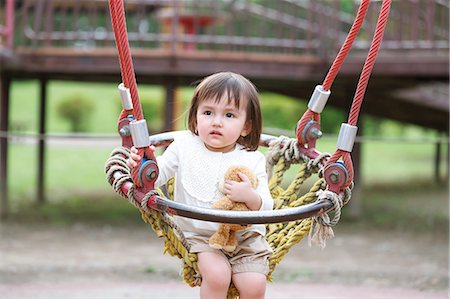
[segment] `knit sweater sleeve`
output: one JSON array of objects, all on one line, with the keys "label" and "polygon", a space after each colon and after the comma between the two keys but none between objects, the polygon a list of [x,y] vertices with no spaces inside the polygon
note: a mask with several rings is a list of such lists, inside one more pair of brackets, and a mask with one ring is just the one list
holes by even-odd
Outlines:
[{"label": "knit sweater sleeve", "polygon": [[265,158],[263,154],[257,151],[257,161],[255,164],[255,174],[257,175],[259,182],[256,191],[259,195],[262,201],[260,210],[272,210],[273,208],[274,202],[269,189],[268,182],[268,178],[267,173],[265,167],[266,163]]},{"label": "knit sweater sleeve", "polygon": [[159,187],[167,183],[168,180],[175,176],[179,165],[178,143],[175,139],[168,147],[161,156],[157,157],[157,163],[159,170],[159,175],[155,185]]}]

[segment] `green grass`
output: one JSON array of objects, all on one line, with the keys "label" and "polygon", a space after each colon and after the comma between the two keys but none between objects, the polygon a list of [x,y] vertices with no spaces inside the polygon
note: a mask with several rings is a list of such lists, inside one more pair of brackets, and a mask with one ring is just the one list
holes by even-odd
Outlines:
[{"label": "green grass", "polygon": [[[357,196],[352,198],[352,201],[360,201],[361,205],[361,214],[358,219],[358,224],[364,226],[365,228],[370,227],[374,229],[404,231],[419,233],[427,233],[443,235],[448,239],[449,229],[449,209],[448,188],[444,186],[433,184],[427,181],[417,181],[402,184],[386,185],[373,185],[362,189]],[[355,224],[346,213],[344,209],[343,222],[351,226]]]},{"label": "green grass", "polygon": [[[129,218],[138,219],[134,208],[116,195],[106,181],[104,171],[104,164],[112,149],[97,147],[92,148],[60,146],[47,146],[46,158],[45,188],[49,204],[39,208],[32,203],[36,192],[36,182],[37,146],[13,142],[9,144],[8,157],[8,185],[12,209],[32,219],[34,213],[52,222],[61,223],[79,218],[92,219],[100,218],[119,222]],[[437,186],[434,182],[434,163],[435,145],[431,143],[373,142],[364,143],[362,151],[361,186],[364,186],[363,207],[365,211],[370,211],[366,217],[371,224],[389,227],[406,227],[418,216],[425,228],[442,227],[444,222],[448,220],[448,204],[444,210],[448,195],[448,189]],[[96,83],[50,82],[48,92],[47,131],[53,133],[69,132],[69,124],[56,115],[56,105],[68,95],[79,94],[90,99],[94,104],[90,128],[91,133],[115,133],[117,118],[119,111],[119,98],[116,84]],[[12,85],[10,115],[11,130],[38,132],[39,84],[35,81],[14,81]],[[140,96],[160,98],[164,97],[163,87],[149,86],[140,86]],[[332,153],[335,149],[336,137],[319,140],[316,145],[320,151]],[[191,87],[181,88],[180,95],[185,110],[193,91]],[[448,147],[442,149],[441,169],[445,172],[447,168],[445,156]],[[295,174],[296,168],[288,171],[285,181],[290,181]],[[284,98],[271,94],[266,97],[280,102]],[[413,130],[407,134],[420,137],[420,130]],[[184,120],[182,116],[179,120],[179,127],[183,128]],[[395,129],[387,129],[386,134],[391,136]],[[395,215],[402,215],[402,220],[397,220]],[[33,209],[26,208],[31,204]],[[435,203],[428,207],[429,202]]]}]

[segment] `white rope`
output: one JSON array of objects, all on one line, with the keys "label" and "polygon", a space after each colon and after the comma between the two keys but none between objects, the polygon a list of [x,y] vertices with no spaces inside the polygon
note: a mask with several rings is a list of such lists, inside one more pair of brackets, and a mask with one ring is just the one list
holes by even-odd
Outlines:
[{"label": "white rope", "polygon": [[[341,208],[348,203],[351,197],[351,187],[349,187],[339,194],[333,192],[328,190],[320,190],[316,193],[319,199],[327,199],[331,201],[333,205],[333,207],[327,211],[324,211],[312,217],[313,222],[310,230],[308,243],[311,247],[312,243],[313,243],[321,247],[322,249],[326,247],[326,241],[334,237],[334,233],[332,227],[336,225],[339,221],[341,216]],[[327,213],[334,212],[333,218],[331,220],[329,214]]]},{"label": "white rope", "polygon": [[306,161],[308,158],[301,153],[298,147],[298,143],[296,139],[284,136],[280,136],[269,143],[269,149],[266,155],[266,169],[270,180],[272,175],[274,166],[279,160],[283,155],[287,166],[294,163],[300,163],[301,160]]}]

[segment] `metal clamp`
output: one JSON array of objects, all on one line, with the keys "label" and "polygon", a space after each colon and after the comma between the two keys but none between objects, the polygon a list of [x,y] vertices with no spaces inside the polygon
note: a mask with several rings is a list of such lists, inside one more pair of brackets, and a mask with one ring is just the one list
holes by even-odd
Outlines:
[{"label": "metal clamp", "polygon": [[331,93],[331,90],[325,91],[322,86],[323,85],[317,85],[315,88],[313,93],[308,103],[308,108],[312,111],[316,113],[321,113],[323,110]]},{"label": "metal clamp", "polygon": [[144,118],[140,120],[135,120],[130,122],[130,127],[131,135],[133,143],[136,148],[145,148],[149,146],[150,145],[150,141],[147,124]]},{"label": "metal clamp", "polygon": [[133,109],[133,105],[131,96],[130,89],[126,87],[125,87],[124,83],[120,83],[118,86],[118,87],[121,97],[122,106],[124,110],[131,110]]},{"label": "metal clamp", "polygon": [[350,125],[344,122],[341,126],[338,138],[336,147],[341,150],[348,152],[351,152],[356,138],[358,127]]}]

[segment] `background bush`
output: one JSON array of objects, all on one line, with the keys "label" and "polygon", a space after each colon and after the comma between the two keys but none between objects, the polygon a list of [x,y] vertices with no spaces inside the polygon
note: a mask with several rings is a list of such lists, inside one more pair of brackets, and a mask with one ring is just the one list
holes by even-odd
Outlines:
[{"label": "background bush", "polygon": [[57,112],[61,118],[65,119],[70,125],[70,132],[84,132],[88,131],[89,126],[90,122],[90,117],[94,108],[93,101],[89,99],[85,96],[81,94],[77,94],[73,95],[70,95],[64,98],[57,106]]}]

